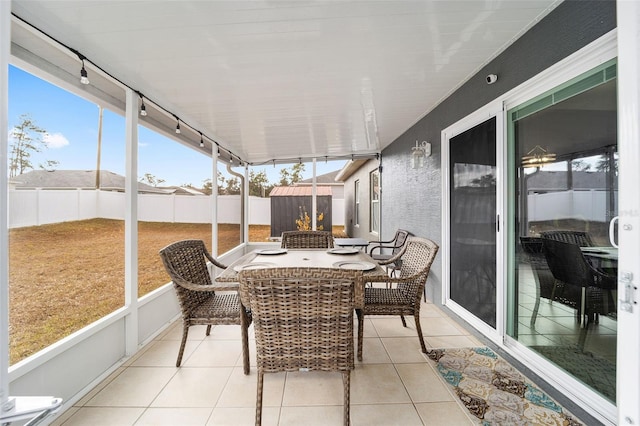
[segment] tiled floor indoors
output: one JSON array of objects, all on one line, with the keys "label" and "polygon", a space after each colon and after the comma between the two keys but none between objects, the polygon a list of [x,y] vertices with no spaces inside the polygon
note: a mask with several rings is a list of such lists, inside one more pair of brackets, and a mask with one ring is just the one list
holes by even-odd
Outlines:
[{"label": "tiled floor indoors", "polygon": [[[243,376],[241,354],[239,326],[218,326],[213,328],[210,337],[205,337],[205,326],[191,327],[181,369],[174,367],[181,336],[181,322],[177,321],[118,370],[54,422],[54,426],[99,425],[254,425],[256,388],[255,349],[250,328],[251,375]],[[351,376],[351,421],[353,425],[467,425],[475,424],[421,352],[413,321],[407,318],[408,328],[403,328],[399,317],[372,317],[366,319],[363,362],[357,362]],[[342,381],[340,373],[309,373],[265,374],[263,425],[342,425]],[[479,346],[480,342],[432,304],[422,302],[421,321],[427,347],[462,347]]]}]

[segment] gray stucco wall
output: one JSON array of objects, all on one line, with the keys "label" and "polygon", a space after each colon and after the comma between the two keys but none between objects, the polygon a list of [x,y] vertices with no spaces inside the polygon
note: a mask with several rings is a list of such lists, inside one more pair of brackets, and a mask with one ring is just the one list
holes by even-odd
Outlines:
[{"label": "gray stucco wall", "polygon": [[[431,239],[442,244],[440,139],[441,131],[461,119],[615,28],[615,1],[580,1],[570,0],[561,4],[444,101],[396,140],[382,154],[382,237],[389,239],[397,228],[404,228],[417,235]],[[409,153],[416,140],[421,141],[426,140],[432,143],[432,155],[426,160],[424,169],[412,170],[409,164]],[[442,269],[439,254],[433,265],[427,287],[428,296],[434,303],[439,303],[441,298]],[[489,74],[496,74],[500,77],[495,84],[487,85],[484,78]],[[441,253],[448,248],[441,247]]]}]

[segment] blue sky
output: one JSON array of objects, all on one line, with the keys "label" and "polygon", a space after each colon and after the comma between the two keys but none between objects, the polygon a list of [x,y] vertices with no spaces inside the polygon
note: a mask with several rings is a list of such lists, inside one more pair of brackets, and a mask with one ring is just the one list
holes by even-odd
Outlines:
[{"label": "blue sky", "polygon": [[[44,139],[48,147],[41,152],[32,154],[32,165],[37,169],[48,160],[58,161],[57,170],[95,170],[97,165],[97,149],[99,109],[97,105],[30,74],[14,66],[9,66],[9,130],[18,124],[22,114],[28,114],[35,123],[47,132]],[[191,184],[197,187],[201,186],[203,181],[211,176],[210,158],[141,126],[139,130],[138,177],[148,173],[166,181],[163,185]],[[101,169],[124,175],[125,166],[124,117],[105,109],[103,113],[103,122],[101,160]],[[341,168],[345,162],[331,162],[317,161],[317,171],[319,175]],[[271,183],[279,181],[280,170],[286,165],[256,167],[256,171],[265,170]],[[304,178],[311,178],[312,164],[307,164]]]}]

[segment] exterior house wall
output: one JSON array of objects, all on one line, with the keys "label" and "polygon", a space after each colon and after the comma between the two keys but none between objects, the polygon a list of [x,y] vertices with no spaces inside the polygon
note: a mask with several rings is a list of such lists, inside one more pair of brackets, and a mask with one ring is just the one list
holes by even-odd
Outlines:
[{"label": "exterior house wall", "polygon": [[[382,154],[382,228],[384,237],[397,228],[405,228],[416,235],[429,238],[441,244],[442,226],[441,208],[442,196],[441,131],[461,119],[615,28],[616,24],[616,6],[614,1],[565,1],[472,77],[468,81],[386,148]],[[426,140],[432,144],[432,155],[426,159],[424,168],[416,170],[410,168],[409,155],[416,141]],[[441,301],[442,267],[438,259],[433,264],[427,287],[428,297],[437,304]],[[485,79],[488,74],[498,74],[498,82],[487,86]]]},{"label": "exterior house wall", "polygon": [[[378,160],[370,160],[345,180],[344,189],[345,202],[344,207],[345,217],[344,215],[345,229],[346,233],[351,237],[356,238],[363,238],[371,241],[380,239],[378,234],[370,232],[370,200],[371,196],[370,181],[370,173],[378,168]],[[360,183],[360,217],[359,226],[356,226],[355,209],[355,182],[358,179]],[[381,181],[381,185],[384,192],[384,181]]]}]

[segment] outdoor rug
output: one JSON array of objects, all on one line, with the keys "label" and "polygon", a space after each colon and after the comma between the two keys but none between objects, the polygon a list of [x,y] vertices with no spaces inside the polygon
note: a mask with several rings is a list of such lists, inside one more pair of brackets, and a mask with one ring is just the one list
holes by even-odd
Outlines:
[{"label": "outdoor rug", "polygon": [[554,425],[573,426],[582,425],[582,423],[546,394],[535,386],[507,362],[486,346],[475,348],[451,349],[434,349],[427,352],[427,357],[436,363],[436,367],[446,382],[453,387],[455,393],[472,415],[478,418],[481,425]]}]

